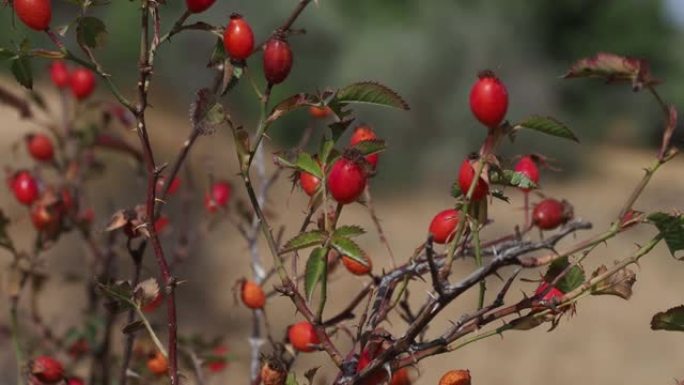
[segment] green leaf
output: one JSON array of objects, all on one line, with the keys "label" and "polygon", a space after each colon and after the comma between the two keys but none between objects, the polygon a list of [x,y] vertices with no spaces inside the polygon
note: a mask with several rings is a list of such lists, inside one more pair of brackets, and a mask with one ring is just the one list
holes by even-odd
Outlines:
[{"label": "green leaf", "polygon": [[[582,285],[585,281],[585,273],[579,266],[575,265],[568,272],[557,284],[556,288],[562,292],[567,293]],[[570,264],[568,256],[554,260],[549,267],[544,277],[544,281],[551,282],[567,268]]]},{"label": "green leaf", "polygon": [[325,242],[326,238],[326,233],[322,231],[318,230],[311,230],[313,231],[304,232],[299,234],[288,241],[284,246],[284,252],[289,252],[313,246],[321,244]]},{"label": "green leaf", "polygon": [[20,56],[13,60],[11,66],[11,71],[18,83],[24,87],[28,89],[32,89],[33,83],[33,79],[31,66],[29,58],[25,56]]},{"label": "green leaf", "polygon": [[306,263],[305,280],[305,290],[308,302],[311,301],[316,286],[321,280],[326,279],[327,261],[327,254],[326,249],[320,247],[313,249]]},{"label": "green leaf", "polygon": [[504,194],[503,191],[497,189],[493,189],[491,192],[492,197],[498,199],[507,203],[510,203],[510,201],[509,197]]},{"label": "green leaf", "polygon": [[525,174],[511,170],[499,170],[490,174],[490,182],[494,184],[517,187],[521,188],[530,189],[536,188],[537,186],[534,182],[529,179]]},{"label": "green leaf", "polygon": [[16,56],[17,55],[16,52],[13,51],[5,48],[1,48],[0,46],[0,60],[5,60],[10,59]]},{"label": "green leaf", "polygon": [[660,312],[654,315],[651,321],[651,329],[654,330],[683,331],[684,331],[684,305],[680,305],[680,306],[669,309],[664,312]]},{"label": "green leaf", "polygon": [[345,225],[337,228],[334,232],[333,237],[353,237],[365,234],[365,230],[361,227],[357,225]]},{"label": "green leaf", "polygon": [[110,298],[110,302],[106,304],[109,311],[116,312],[121,312],[126,310],[135,308],[137,306],[133,300],[133,289],[127,281],[121,281],[111,284],[107,284],[97,283],[98,287],[106,297]]},{"label": "green leaf", "polygon": [[325,138],[323,138],[319,151],[319,157],[320,161],[324,164],[329,164],[328,158],[329,158],[334,149],[335,142],[332,140]]},{"label": "green leaf", "polygon": [[[676,252],[684,249],[684,218],[680,215],[676,216],[661,212],[650,214],[647,219],[657,227],[664,239],[673,257],[676,257]],[[676,259],[684,260],[684,256]]]},{"label": "green leaf", "polygon": [[451,186],[450,193],[452,197],[457,198],[458,198],[462,195],[463,195],[458,182],[454,182]]},{"label": "green leaf", "polygon": [[359,142],[352,148],[358,151],[364,156],[373,154],[381,152],[386,149],[386,145],[384,140],[380,139],[375,139],[369,140]]},{"label": "green leaf", "polygon": [[300,152],[296,160],[295,164],[296,168],[301,171],[306,172],[320,179],[323,179],[323,173],[320,164],[309,154],[305,152]]},{"label": "green leaf", "polygon": [[587,77],[600,78],[604,79],[608,82],[625,81],[631,82],[634,90],[638,90],[647,85],[656,84],[658,81],[652,77],[649,68],[649,64],[645,60],[636,58],[622,56],[610,53],[599,53],[592,57],[583,58],[574,63],[569,70],[564,76],[564,78],[580,78]]},{"label": "green leaf", "polygon": [[214,66],[219,64],[223,64],[227,57],[225,51],[225,47],[223,43],[223,38],[217,38],[215,43],[214,48],[210,56],[209,62],[209,66]]},{"label": "green leaf", "polygon": [[521,122],[515,125],[514,129],[525,128],[561,138],[568,139],[579,143],[579,141],[575,134],[565,125],[554,118],[535,115],[527,118]]},{"label": "green leaf", "polygon": [[143,321],[139,320],[136,320],[124,326],[123,330],[121,331],[125,334],[129,334],[134,333],[139,330],[141,330],[145,327]]},{"label": "green leaf", "polygon": [[332,237],[332,245],[338,252],[344,256],[351,258],[361,264],[367,266],[368,264],[367,260],[366,260],[364,251],[353,241],[347,237],[337,236]]},{"label": "green leaf", "polygon": [[78,43],[91,48],[102,48],[106,43],[108,33],[105,24],[98,18],[90,16],[79,17],[76,31]]},{"label": "green leaf", "polygon": [[349,119],[347,120],[342,120],[338,122],[334,122],[328,125],[328,126],[331,130],[332,136],[332,140],[336,143],[345,131],[346,131],[353,121],[353,119]]},{"label": "green leaf", "polygon": [[297,382],[296,376],[294,372],[290,372],[287,376],[285,385],[299,385],[298,380]]},{"label": "green leaf", "polygon": [[372,104],[392,107],[409,111],[409,107],[405,100],[395,91],[381,84],[374,82],[360,82],[352,84],[340,89],[335,96],[335,101],[341,103],[359,103]]}]

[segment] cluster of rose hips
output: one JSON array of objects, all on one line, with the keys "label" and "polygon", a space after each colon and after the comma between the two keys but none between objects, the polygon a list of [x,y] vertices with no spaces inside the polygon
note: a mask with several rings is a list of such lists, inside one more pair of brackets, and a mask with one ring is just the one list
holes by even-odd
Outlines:
[{"label": "cluster of rose hips", "polygon": [[[508,107],[508,93],[504,84],[490,71],[483,71],[472,88],[470,94],[470,108],[476,119],[491,130],[495,129],[501,125],[505,117]],[[568,204],[552,198],[545,198],[534,206],[531,217],[531,225],[545,231],[556,229],[572,218],[572,213]],[[490,192],[487,180],[481,175],[475,181],[476,175],[475,163],[479,160],[474,156],[469,156],[462,162],[458,173],[457,180],[460,191],[465,195],[475,183],[470,201],[477,202],[487,198]],[[453,240],[459,223],[459,210],[450,207],[436,214],[429,225],[428,231],[435,243],[440,244],[447,244]],[[514,171],[522,175],[535,185],[539,184],[540,176],[540,159],[535,155],[527,155],[520,158],[514,167]],[[553,297],[557,297],[558,289],[554,288],[548,291],[543,281],[536,294],[546,293],[543,299],[547,300]],[[520,187],[527,201],[530,188]],[[526,220],[529,214],[525,212]]]},{"label": "cluster of rose hips", "polygon": [[[27,170],[19,170],[10,173],[7,184],[18,202],[29,207],[31,220],[35,228],[51,236],[55,236],[61,229],[63,221],[68,218],[78,224],[89,224],[93,214],[90,209],[79,213],[75,190],[69,185],[58,186],[44,185],[43,181],[34,173]],[[50,73],[51,79],[56,87],[62,89],[69,87],[77,100],[82,100],[90,96],[95,87],[95,79],[93,74],[90,70],[83,68],[77,68],[70,72],[66,64],[60,61],[54,61],[50,67]],[[32,133],[25,136],[26,151],[38,165],[55,167],[58,171],[61,167],[56,159],[54,142],[48,135],[41,133]]]},{"label": "cluster of rose hips", "polygon": [[96,79],[93,72],[86,68],[80,67],[70,70],[66,63],[62,61],[53,61],[49,69],[51,79],[54,85],[60,89],[64,89],[69,88],[74,97],[78,100],[83,100],[89,97],[95,89],[96,85]]},{"label": "cluster of rose hips", "polygon": [[84,381],[78,377],[69,377],[65,376],[65,371],[62,363],[52,357],[43,355],[37,357],[29,363],[30,384],[55,384],[78,385],[85,385]]},{"label": "cluster of rose hips", "polygon": [[[272,85],[278,84],[284,81],[290,73],[293,61],[293,55],[284,33],[282,31],[274,34],[263,46],[263,69],[266,80]],[[223,42],[226,53],[235,61],[244,61],[254,52],[254,33],[248,22],[240,14],[232,14],[224,31]],[[14,0],[13,5],[16,14],[25,25],[34,30],[43,31],[49,28],[52,16],[52,9],[51,0]],[[75,96],[80,99],[87,97],[90,93],[95,84],[93,74],[89,71],[78,69],[69,77],[66,68],[62,65],[55,68],[53,72],[53,80],[61,87],[66,87],[69,83]],[[186,0],[187,9],[192,13],[200,13],[206,11],[214,4],[216,0]]]}]

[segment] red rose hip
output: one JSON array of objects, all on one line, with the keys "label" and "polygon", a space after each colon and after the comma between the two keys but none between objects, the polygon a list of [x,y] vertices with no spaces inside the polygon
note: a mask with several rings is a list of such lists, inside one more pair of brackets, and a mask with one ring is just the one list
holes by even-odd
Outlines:
[{"label": "red rose hip", "polygon": [[309,114],[313,117],[318,119],[322,119],[327,117],[333,113],[332,109],[331,108],[327,106],[321,107],[315,106],[311,106],[309,109]]},{"label": "red rose hip", "polygon": [[212,357],[206,360],[206,365],[210,372],[215,373],[221,372],[223,370],[228,366],[227,358],[225,357],[228,352],[228,348],[222,345],[218,346],[212,350]]},{"label": "red rose hip", "polygon": [[[356,127],[350,139],[350,145],[353,146],[361,142],[367,141],[374,140],[378,138],[377,136],[371,127],[367,125],[360,125]],[[379,158],[379,154],[375,153],[367,156],[364,158],[375,168],[377,165]]]},{"label": "red rose hip", "polygon": [[96,83],[95,76],[92,71],[86,68],[76,68],[72,73],[70,79],[70,87],[75,98],[79,100],[83,100],[90,96],[94,90]]},{"label": "red rose hip", "polygon": [[67,380],[67,385],[85,385],[85,382],[80,378],[76,377],[72,377]]},{"label": "red rose hip", "polygon": [[42,161],[49,161],[53,160],[54,156],[54,148],[51,139],[47,135],[38,133],[40,134],[31,134],[26,137],[27,148],[29,153],[35,160]]},{"label": "red rose hip", "polygon": [[534,295],[539,295],[542,293],[546,292],[541,299],[545,301],[550,301],[554,299],[562,299],[564,293],[557,288],[553,287],[549,288],[549,283],[545,282],[542,282],[535,291]]},{"label": "red rose hip", "polygon": [[214,4],[215,0],[186,0],[186,5],[188,10],[192,13],[198,13],[202,12],[206,10]]},{"label": "red rose hip", "polygon": [[505,86],[496,76],[492,71],[482,71],[478,76],[479,78],[472,88],[470,94],[470,107],[473,114],[481,123],[490,128],[497,127],[503,120],[507,111],[508,105],[508,94]]},{"label": "red rose hip", "polygon": [[[459,171],[458,181],[459,187],[463,195],[465,196],[474,182],[475,172],[473,165],[469,159],[465,159],[463,162]],[[484,198],[488,193],[488,185],[483,178],[479,177],[471,198],[474,201],[478,201]]]},{"label": "red rose hip", "polygon": [[15,11],[20,20],[28,27],[34,30],[40,31],[48,29],[51,19],[52,13],[51,4],[51,0],[14,0],[13,5]]},{"label": "red rose hip", "polygon": [[70,77],[69,71],[67,66],[64,62],[59,60],[54,60],[49,68],[50,76],[53,83],[56,87],[61,88],[69,87]]},{"label": "red rose hip", "polygon": [[532,214],[532,223],[542,230],[552,230],[565,223],[571,216],[567,209],[565,204],[555,199],[547,198],[538,203],[535,207]]},{"label": "red rose hip", "polygon": [[[534,156],[528,155],[523,157],[517,162],[515,166],[514,171],[518,172],[524,175],[524,176],[535,184],[538,184],[539,180],[539,169],[536,162]],[[530,189],[526,188],[522,188],[523,191],[529,191]]]},{"label": "red rose hip", "polygon": [[453,239],[457,227],[459,214],[457,210],[453,209],[447,209],[440,212],[435,216],[430,224],[429,229],[430,234],[432,234],[434,243],[443,244],[447,243]]},{"label": "red rose hip", "polygon": [[30,214],[31,220],[36,230],[41,231],[46,229],[57,222],[59,219],[59,214],[44,205],[45,204],[37,203],[32,206],[30,210]]},{"label": "red rose hip", "polygon": [[341,259],[343,264],[347,270],[351,273],[355,275],[360,276],[366,275],[370,273],[372,269],[372,260],[367,256],[363,257],[365,264],[360,262],[359,261],[348,256],[342,256]]},{"label": "red rose hip", "polygon": [[288,330],[288,338],[293,347],[298,351],[303,352],[311,352],[315,350],[315,345],[318,345],[320,342],[313,325],[305,321],[301,321],[290,326]]},{"label": "red rose hip", "polygon": [[30,373],[39,380],[45,383],[52,384],[62,381],[64,376],[64,370],[62,364],[55,359],[49,356],[39,356],[30,363]]},{"label": "red rose hip", "polygon": [[260,309],[264,306],[266,301],[266,297],[264,292],[260,285],[254,282],[250,281],[244,281],[241,288],[241,299],[245,306],[251,309]]},{"label": "red rose hip", "polygon": [[283,38],[275,37],[267,41],[264,48],[263,57],[263,68],[265,77],[270,84],[274,85],[283,82],[289,74],[293,63],[293,55],[288,43]]},{"label": "red rose hip", "polygon": [[230,20],[224,31],[223,38],[223,42],[225,50],[232,59],[239,60],[243,60],[250,56],[254,47],[254,35],[250,26],[240,14],[232,14]]},{"label": "red rose hip", "polygon": [[327,179],[327,187],[329,192],[336,201],[342,204],[347,204],[353,202],[358,199],[365,189],[367,181],[367,177],[361,166],[352,160],[342,157],[337,160],[333,165]]},{"label": "red rose hip", "polygon": [[315,176],[311,174],[306,172],[300,171],[299,174],[299,179],[300,185],[304,191],[308,196],[313,196],[319,188],[321,180]]},{"label": "red rose hip", "polygon": [[27,171],[18,171],[12,178],[10,182],[13,193],[16,199],[21,203],[25,205],[30,205],[38,198],[39,194],[38,184],[35,178]]},{"label": "red rose hip", "polygon": [[231,191],[232,189],[230,184],[226,181],[217,181],[211,186],[210,191],[206,194],[205,199],[205,206],[207,210],[211,213],[215,212],[221,207],[226,207],[230,198]]}]

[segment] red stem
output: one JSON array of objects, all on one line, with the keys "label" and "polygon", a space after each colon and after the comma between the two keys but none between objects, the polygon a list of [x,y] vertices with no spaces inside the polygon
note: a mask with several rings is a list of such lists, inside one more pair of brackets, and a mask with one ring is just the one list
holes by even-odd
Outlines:
[{"label": "red stem", "polygon": [[159,268],[166,288],[167,300],[169,371],[171,379],[171,385],[178,385],[177,338],[177,323],[175,297],[175,279],[172,275],[166,259],[153,222],[155,212],[157,173],[154,157],[146,127],[145,112],[148,104],[147,99],[147,92],[152,70],[150,63],[149,18],[149,7],[144,6],[141,13],[141,25],[142,29],[140,53],[138,93],[139,104],[136,109],[137,131],[143,150],[143,158],[147,173],[146,215],[147,219],[147,229],[150,235],[150,239]]}]

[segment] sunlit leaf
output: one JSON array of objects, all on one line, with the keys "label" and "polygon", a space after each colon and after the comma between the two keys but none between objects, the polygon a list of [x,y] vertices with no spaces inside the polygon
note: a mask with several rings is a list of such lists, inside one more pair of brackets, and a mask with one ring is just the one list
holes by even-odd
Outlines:
[{"label": "sunlit leaf", "polygon": [[[676,252],[684,249],[684,217],[681,215],[672,215],[661,212],[657,212],[648,216],[648,220],[654,224],[658,229],[663,237],[673,257],[676,257]],[[684,260],[682,256],[679,260]]]},{"label": "sunlit leaf", "polygon": [[352,84],[340,89],[335,96],[335,101],[339,103],[362,103],[386,106],[406,110],[410,109],[407,102],[395,91],[386,86],[376,82],[360,82]]},{"label": "sunlit leaf", "polygon": [[305,289],[307,300],[311,301],[313,294],[318,283],[325,279],[326,279],[327,261],[327,254],[324,248],[320,247],[313,249],[306,263],[305,280]]},{"label": "sunlit leaf", "polygon": [[651,329],[654,330],[683,331],[684,331],[684,305],[680,305],[663,312],[656,313],[653,317],[651,321]]},{"label": "sunlit leaf", "polygon": [[289,240],[284,246],[284,250],[287,252],[293,251],[317,245],[321,244],[325,241],[327,236],[323,231],[317,230],[312,230],[310,231],[301,233]]},{"label": "sunlit leaf", "polygon": [[90,48],[101,48],[106,44],[108,33],[105,25],[103,21],[95,17],[88,16],[78,18],[76,30],[77,38],[79,43]]},{"label": "sunlit leaf", "polygon": [[523,128],[533,130],[553,136],[571,140],[576,142],[580,142],[577,137],[566,125],[551,117],[533,115],[516,124],[513,128],[517,130]]}]

